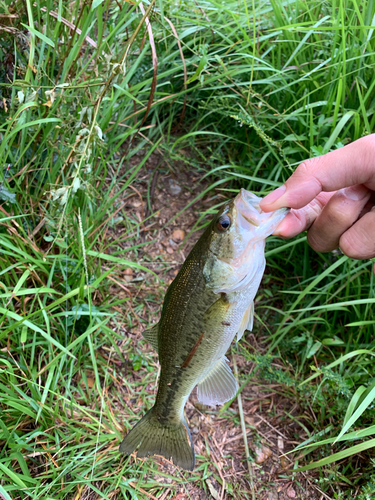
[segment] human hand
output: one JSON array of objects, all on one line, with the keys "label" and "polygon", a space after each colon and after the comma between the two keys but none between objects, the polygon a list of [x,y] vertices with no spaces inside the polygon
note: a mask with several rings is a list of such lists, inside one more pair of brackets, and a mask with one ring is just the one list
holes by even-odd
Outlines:
[{"label": "human hand", "polygon": [[307,229],[308,243],[318,252],[328,252],[340,247],[344,254],[355,259],[367,259],[375,256],[375,133],[325,155],[307,160],[301,163],[285,184],[266,196],[260,203],[261,209],[266,212],[272,211],[282,207],[292,207],[291,211],[280,224],[274,234],[286,238],[292,237]]}]

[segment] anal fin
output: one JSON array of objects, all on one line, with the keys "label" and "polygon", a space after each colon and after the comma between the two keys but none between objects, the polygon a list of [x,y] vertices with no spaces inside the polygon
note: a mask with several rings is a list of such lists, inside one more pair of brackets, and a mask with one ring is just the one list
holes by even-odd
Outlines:
[{"label": "anal fin", "polygon": [[199,401],[204,404],[211,405],[223,404],[233,398],[236,394],[238,387],[236,380],[227,363],[227,359],[224,355],[216,364],[204,379],[197,385],[197,396]]},{"label": "anal fin", "polygon": [[158,337],[159,323],[156,323],[156,324],[149,328],[143,331],[142,335],[158,353]]},{"label": "anal fin", "polygon": [[251,301],[251,303],[245,312],[238,331],[237,334],[237,342],[241,339],[245,330],[247,330],[252,331],[253,327],[254,313],[254,301]]}]

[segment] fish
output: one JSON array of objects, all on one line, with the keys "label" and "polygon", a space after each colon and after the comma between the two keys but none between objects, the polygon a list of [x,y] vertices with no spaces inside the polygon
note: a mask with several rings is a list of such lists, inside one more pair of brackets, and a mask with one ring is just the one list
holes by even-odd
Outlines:
[{"label": "fish", "polygon": [[234,398],[238,389],[237,382],[229,366],[225,355],[235,336],[240,340],[245,330],[253,330],[254,300],[265,269],[265,240],[276,228],[288,212],[285,207],[270,213],[264,213],[259,206],[261,198],[242,188],[237,196],[223,205],[192,249],[166,293],[159,322],[142,333],[144,337],[158,353],[161,370],[155,404],[128,433],[120,444],[119,452],[129,455],[139,446],[137,456],[141,458],[159,454],[184,470],[194,470],[195,458],[193,442],[184,414],[184,407],[191,392],[197,385],[197,400],[206,405],[220,405]]}]

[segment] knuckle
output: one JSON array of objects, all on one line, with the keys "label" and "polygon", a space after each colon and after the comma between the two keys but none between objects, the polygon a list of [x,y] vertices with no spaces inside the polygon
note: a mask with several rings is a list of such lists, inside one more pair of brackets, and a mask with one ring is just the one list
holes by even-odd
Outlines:
[{"label": "knuckle", "polygon": [[374,134],[370,134],[358,140],[365,142],[368,147],[373,147],[375,150],[375,134],[373,133]]},{"label": "knuckle", "polygon": [[310,204],[302,209],[294,210],[293,213],[294,216],[297,221],[301,231],[306,230],[308,230],[313,223],[319,213],[320,212],[314,211],[316,210],[311,210]]},{"label": "knuckle", "polygon": [[361,156],[360,160],[362,164],[362,168],[365,168],[373,175],[375,167],[375,161],[374,163],[375,153],[375,134],[371,134],[364,137],[357,141],[362,143],[361,146],[363,146],[361,150]]},{"label": "knuckle", "polygon": [[314,170],[315,172],[317,165],[321,162],[320,157],[318,157],[314,158],[308,159],[299,164],[298,166],[292,175],[292,177],[299,178],[308,178],[314,175]]},{"label": "knuckle", "polygon": [[315,184],[316,190],[317,192],[321,192],[324,189],[321,182],[316,173],[319,172],[321,163],[323,165],[322,157],[315,157],[304,161],[299,165],[290,178],[292,180],[295,182],[307,181],[311,184]]},{"label": "knuckle", "polygon": [[306,229],[309,225],[309,219],[307,211],[304,209],[297,209],[299,210],[292,209],[292,213],[294,217],[298,222],[301,228],[302,228]]},{"label": "knuckle", "polygon": [[310,170],[310,166],[312,162],[312,159],[308,160],[306,160],[301,163],[297,168],[295,172],[296,176],[297,174],[304,175],[309,174]]},{"label": "knuckle", "polygon": [[304,217],[306,222],[305,224],[307,228],[311,226],[321,214],[327,203],[327,198],[326,193],[321,193],[316,197],[305,207],[300,210],[301,213]]},{"label": "knuckle", "polygon": [[321,192],[320,195],[319,195],[309,204],[312,210],[315,214],[317,216],[321,213],[326,204],[326,201],[324,195],[323,197]]},{"label": "knuckle", "polygon": [[313,157],[303,161],[299,166],[300,169],[308,173],[310,173],[313,171],[322,163],[324,157],[323,155],[321,156]]}]

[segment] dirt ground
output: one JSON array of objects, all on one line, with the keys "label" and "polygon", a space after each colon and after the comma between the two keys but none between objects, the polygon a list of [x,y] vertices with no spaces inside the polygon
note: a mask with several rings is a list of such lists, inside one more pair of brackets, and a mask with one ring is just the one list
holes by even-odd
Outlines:
[{"label": "dirt ground", "polygon": [[[186,482],[184,488],[176,489],[175,500],[189,498],[196,500],[211,498],[218,500],[245,497],[260,500],[286,500],[291,498],[316,500],[330,497],[321,491],[315,482],[314,475],[303,473],[293,476],[291,472],[295,461],[286,453],[308,437],[297,421],[303,414],[296,401],[285,395],[281,386],[252,378],[241,393],[246,432],[246,439],[250,452],[250,473],[245,451],[246,445],[240,422],[238,400],[234,401],[224,413],[220,414],[220,408],[203,408],[198,404],[193,391],[186,406],[187,419],[193,438],[197,457],[196,467],[208,462],[208,467],[221,480],[206,479],[208,494],[194,482]],[[156,152],[147,162],[137,183],[126,192],[122,201],[127,217],[140,222],[145,219],[130,244],[150,243],[127,253],[125,258],[136,261],[152,270],[160,279],[145,277],[145,272],[126,269],[111,289],[111,293],[130,298],[123,309],[116,308],[125,316],[121,333],[127,340],[130,336],[134,347],[140,349],[157,365],[157,356],[148,344],[139,344],[144,327],[157,321],[166,288],[176,275],[182,263],[200,235],[200,230],[189,234],[202,213],[225,198],[224,193],[213,191],[183,211],[176,219],[172,219],[201,193],[208,184],[198,182],[202,176],[195,172],[189,172],[184,164],[173,164],[173,172]],[[236,355],[240,383],[244,381],[253,368],[252,363]],[[247,332],[246,339],[256,352],[263,352],[263,339],[257,339],[257,324],[253,333]],[[106,237],[115,241],[127,229],[123,220],[109,230]],[[156,457],[160,470],[175,476],[180,472],[165,459]],[[144,410],[140,405],[140,398],[129,400],[132,411],[142,415]],[[141,379],[146,373],[141,370],[131,375],[141,383]],[[156,394],[156,385],[148,381],[146,390]],[[164,475],[153,478],[165,483],[167,490],[170,485]],[[135,326],[129,328],[126,318],[129,314]],[[124,250],[130,245],[128,241],[122,244]],[[147,204],[147,192],[151,201]]]}]

